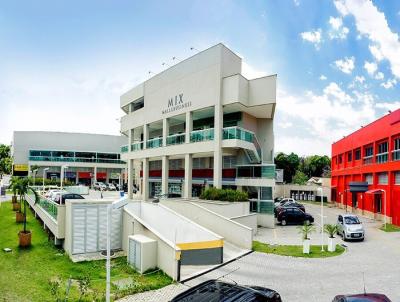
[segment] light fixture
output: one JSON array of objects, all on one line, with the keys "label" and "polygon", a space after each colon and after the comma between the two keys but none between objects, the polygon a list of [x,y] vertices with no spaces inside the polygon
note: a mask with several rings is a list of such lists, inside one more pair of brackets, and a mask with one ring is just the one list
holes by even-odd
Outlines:
[{"label": "light fixture", "polygon": [[190,47],[190,50],[194,51],[192,50],[194,50],[198,52],[201,52],[199,50],[194,47]]}]

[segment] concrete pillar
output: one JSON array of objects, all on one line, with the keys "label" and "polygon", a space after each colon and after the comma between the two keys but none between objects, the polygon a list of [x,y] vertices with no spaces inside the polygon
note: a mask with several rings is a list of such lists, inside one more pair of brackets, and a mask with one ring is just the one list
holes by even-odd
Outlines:
[{"label": "concrete pillar", "polygon": [[168,186],[169,168],[169,157],[167,156],[163,156],[162,159],[162,177],[161,188],[162,194],[167,194],[168,192]]},{"label": "concrete pillar", "polygon": [[94,172],[92,186],[95,184],[93,183],[97,181],[97,167],[94,167],[94,171],[93,174]]},{"label": "concrete pillar", "polygon": [[184,190],[184,198],[191,198],[192,196],[192,154],[185,154],[185,171]]},{"label": "concrete pillar", "polygon": [[131,152],[132,150],[132,145],[134,141],[134,129],[130,129],[128,133],[128,152]]},{"label": "concrete pillar", "polygon": [[143,161],[143,175],[142,194],[142,198],[144,201],[148,200],[149,196],[149,160],[148,158],[144,158]]},{"label": "concrete pillar", "polygon": [[185,130],[185,141],[186,143],[190,143],[190,133],[192,132],[193,128],[193,115],[191,111],[190,112],[186,112]]},{"label": "concrete pillar", "polygon": [[213,177],[214,187],[218,188],[222,188],[222,139],[223,117],[223,110],[222,106],[217,104],[216,106],[215,104],[214,117],[214,158]]},{"label": "concrete pillar", "polygon": [[131,199],[133,198],[133,176],[134,178],[133,171],[133,159],[129,159],[128,162],[128,180],[127,184],[128,190],[128,198]]},{"label": "concrete pillar", "polygon": [[145,124],[143,127],[143,149],[147,149],[147,141],[149,138],[149,133],[148,133],[149,131],[148,124]]},{"label": "concrete pillar", "polygon": [[[124,182],[127,183],[128,181],[128,170],[126,166],[124,169]],[[121,171],[122,173],[122,170]]]},{"label": "concrete pillar", "polygon": [[169,122],[167,118],[163,119],[163,146],[167,146],[167,137],[169,134]]}]

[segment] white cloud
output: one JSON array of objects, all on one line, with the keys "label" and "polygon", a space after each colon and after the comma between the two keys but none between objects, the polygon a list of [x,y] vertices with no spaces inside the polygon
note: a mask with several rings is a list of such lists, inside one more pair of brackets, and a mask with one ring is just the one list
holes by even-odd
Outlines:
[{"label": "white cloud", "polygon": [[245,78],[250,79],[252,79],[266,76],[268,74],[264,71],[258,70],[252,66],[247,63],[243,61],[242,62],[242,74]]},{"label": "white cloud", "polygon": [[318,50],[321,42],[321,29],[318,29],[318,30],[306,32],[303,32],[300,34],[303,40],[310,42],[317,48]]},{"label": "white cloud", "polygon": [[396,110],[400,108],[400,101],[397,101],[393,102],[386,102],[376,103],[376,107],[379,108],[388,110],[392,111]]},{"label": "white cloud", "polygon": [[375,76],[375,79],[380,80],[384,79],[384,74],[381,72],[377,72]]},{"label": "white cloud", "polygon": [[392,74],[396,77],[400,79],[400,42],[399,35],[391,30],[386,19],[385,14],[379,11],[372,1],[366,0],[360,0],[356,1],[350,0],[335,0],[335,6],[342,16],[350,14],[354,16],[356,23],[356,27],[360,34],[366,37],[370,40],[371,44],[370,50],[373,56],[378,60],[387,59],[390,65]]},{"label": "white cloud", "polygon": [[370,76],[373,76],[377,70],[377,68],[378,68],[376,63],[375,62],[371,62],[365,61],[364,67],[366,71],[367,71]]},{"label": "white cloud", "polygon": [[298,0],[293,0],[293,2],[295,6],[299,6],[300,5],[300,1]]},{"label": "white cloud", "polygon": [[359,83],[362,84],[364,83],[365,79],[365,77],[361,76],[356,76],[354,79],[354,81]]},{"label": "white cloud", "polygon": [[325,81],[323,80],[327,80],[327,77],[325,75],[321,75],[319,78],[319,79]]},{"label": "white cloud", "polygon": [[[364,93],[358,92],[353,96],[347,93],[335,82],[331,82],[324,88],[322,93],[317,93],[310,91],[303,95],[291,95],[282,90],[278,90],[279,108],[277,112],[278,118],[284,120],[290,120],[297,125],[305,125],[299,134],[292,133],[289,140],[289,135],[280,135],[278,130],[276,149],[278,151],[291,151],[284,148],[292,148],[296,144],[296,150],[302,150],[301,146],[306,146],[303,151],[305,154],[316,153],[330,154],[330,148],[333,141],[358,129],[360,125],[368,123],[376,119],[376,115],[374,103],[374,96],[368,93]],[[290,146],[290,139],[293,140]]]},{"label": "white cloud", "polygon": [[349,33],[349,29],[347,27],[343,26],[343,22],[342,18],[338,17],[336,18],[331,16],[329,20],[329,24],[331,25],[331,30],[330,28],[329,35],[330,39],[344,39],[346,38],[348,33]]},{"label": "white cloud", "polygon": [[277,125],[280,125],[278,126],[284,129],[291,128],[289,127],[293,126],[293,123],[289,121],[283,121],[281,122]]},{"label": "white cloud", "polygon": [[354,68],[355,57],[344,57],[346,58],[335,61],[335,63],[336,67],[344,73],[349,74],[351,73]]},{"label": "white cloud", "polygon": [[393,79],[389,79],[385,82],[380,84],[382,85],[381,86],[385,88],[385,89],[389,89],[394,87],[397,83],[397,81],[394,77]]}]

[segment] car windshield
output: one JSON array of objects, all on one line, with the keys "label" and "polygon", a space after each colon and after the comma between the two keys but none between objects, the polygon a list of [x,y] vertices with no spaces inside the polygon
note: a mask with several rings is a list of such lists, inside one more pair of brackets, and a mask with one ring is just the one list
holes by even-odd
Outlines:
[{"label": "car windshield", "polygon": [[360,222],[358,218],[359,217],[355,217],[356,216],[352,217],[345,217],[345,224],[360,224]]}]

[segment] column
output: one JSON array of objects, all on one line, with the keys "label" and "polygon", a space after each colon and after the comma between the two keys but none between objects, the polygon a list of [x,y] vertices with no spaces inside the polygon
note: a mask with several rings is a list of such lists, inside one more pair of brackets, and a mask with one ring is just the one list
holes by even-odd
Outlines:
[{"label": "column", "polygon": [[147,140],[149,139],[148,126],[146,123],[143,127],[143,149],[147,149]]},{"label": "column", "polygon": [[97,167],[94,167],[94,172],[92,186],[94,185],[94,184],[97,180]]},{"label": "column", "polygon": [[132,146],[134,139],[134,129],[130,129],[129,131],[128,138],[128,152],[132,151]]},{"label": "column", "polygon": [[169,134],[169,122],[167,118],[163,119],[163,146],[167,146],[167,137]]},{"label": "column", "polygon": [[143,161],[143,176],[142,195],[142,199],[145,201],[147,201],[149,197],[149,160],[148,158],[144,158]]},{"label": "column", "polygon": [[162,177],[161,184],[162,194],[168,194],[168,186],[169,168],[169,157],[167,156],[162,156]]},{"label": "column", "polygon": [[214,187],[218,188],[222,188],[222,139],[223,117],[223,109],[221,105],[217,104],[215,105],[214,120],[214,158],[213,177]]},{"label": "column", "polygon": [[192,154],[185,154],[185,170],[184,189],[184,198],[188,198],[188,199],[192,197]]},{"label": "column", "polygon": [[187,112],[186,113],[185,130],[185,141],[186,143],[190,143],[190,135],[193,129],[193,115],[191,111]]},{"label": "column", "polygon": [[127,184],[128,190],[128,197],[129,199],[133,199],[133,164],[133,159],[129,159],[128,162],[128,180]]}]

